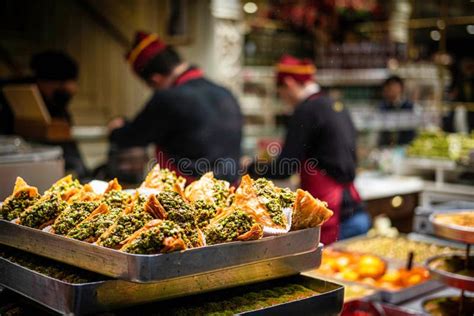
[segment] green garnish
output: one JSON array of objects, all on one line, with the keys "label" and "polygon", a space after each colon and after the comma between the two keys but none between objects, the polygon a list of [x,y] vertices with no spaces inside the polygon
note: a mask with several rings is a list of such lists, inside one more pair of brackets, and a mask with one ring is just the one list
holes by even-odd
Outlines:
[{"label": "green garnish", "polygon": [[285,226],[285,216],[282,209],[293,206],[294,201],[296,195],[288,189],[279,189],[274,186],[272,182],[264,178],[259,178],[261,179],[256,180],[253,185],[256,191],[258,197],[261,203],[265,205],[268,211],[273,222],[281,226]]},{"label": "green garnish", "polygon": [[254,218],[241,210],[237,210],[227,216],[222,218],[215,223],[207,227],[204,233],[206,236],[206,240],[207,244],[215,244],[237,240],[237,237],[249,231],[256,222]]},{"label": "green garnish", "polygon": [[60,194],[60,195],[64,193],[68,190],[72,188],[82,188],[82,186],[79,181],[80,180],[75,179],[70,182],[67,182],[63,181],[59,183],[53,185],[49,188],[47,192],[50,193],[56,193]]},{"label": "green garnish", "polygon": [[102,201],[109,207],[112,208],[119,208],[123,209],[130,201],[132,196],[128,193],[120,190],[113,190],[104,194]]},{"label": "green garnish", "polygon": [[99,214],[95,216],[89,220],[81,222],[81,223],[68,232],[67,236],[71,238],[84,241],[89,238],[95,239],[101,236],[114,222],[117,217],[118,217],[122,210],[118,208],[114,208],[116,209],[111,209],[109,213],[105,214]]},{"label": "green garnish", "polygon": [[197,230],[196,217],[196,212],[193,207],[189,204],[182,198],[180,194],[174,191],[165,191],[158,194],[157,198],[167,213],[167,220],[171,220],[180,226],[184,230],[186,235],[190,241],[193,246],[200,246],[199,238]]},{"label": "green garnish", "polygon": [[38,228],[42,225],[51,220],[55,219],[61,212],[65,210],[68,205],[66,202],[62,201],[58,194],[52,194],[46,196],[39,200],[33,205],[28,208],[20,214],[20,224],[29,227]]},{"label": "green garnish", "polygon": [[10,221],[14,219],[19,217],[20,213],[24,211],[30,206],[34,204],[39,199],[39,195],[33,196],[35,197],[30,197],[29,193],[24,191],[19,193],[18,195],[11,198],[6,199],[2,205],[0,209],[0,219],[4,219]]},{"label": "green garnish", "polygon": [[142,232],[138,237],[125,246],[126,247],[122,250],[128,253],[139,254],[152,254],[159,253],[163,250],[164,246],[163,244],[166,238],[170,237],[175,238],[179,238],[184,239],[185,243],[189,243],[183,230],[180,226],[175,223],[171,221],[165,220],[160,223],[160,224]]},{"label": "green garnish", "polygon": [[123,214],[118,217],[115,222],[112,231],[105,236],[101,236],[98,242],[99,245],[110,248],[113,248],[117,246],[136,231],[143,227],[146,223],[152,220],[153,218],[149,213],[145,212],[133,212],[128,214]]},{"label": "green garnish", "polygon": [[52,228],[55,234],[64,235],[66,234],[78,224],[82,221],[99,206],[99,202],[89,201],[84,201],[82,202],[74,202],[60,214],[53,224]]},{"label": "green garnish", "polygon": [[194,203],[194,207],[197,215],[196,216],[196,221],[199,228],[203,228],[207,226],[210,222],[210,221],[216,214],[217,209],[215,205],[210,203],[206,203],[206,202],[202,200],[199,200]]}]

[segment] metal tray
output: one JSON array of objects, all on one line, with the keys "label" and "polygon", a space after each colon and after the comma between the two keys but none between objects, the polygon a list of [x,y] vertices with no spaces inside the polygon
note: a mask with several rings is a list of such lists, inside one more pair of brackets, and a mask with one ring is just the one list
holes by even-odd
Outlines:
[{"label": "metal tray", "polygon": [[317,269],[316,271],[306,272],[303,274],[307,275],[320,278],[339,283],[344,284],[351,284],[365,287],[374,289],[376,292],[372,295],[368,296],[367,299],[372,300],[380,300],[389,303],[394,304],[398,304],[411,299],[434,291],[439,289],[443,287],[443,284],[437,281],[433,280],[429,280],[414,286],[408,287],[403,289],[397,290],[392,291],[378,287],[372,286],[362,283],[355,281],[352,282],[338,279],[330,276],[322,275],[318,274]]},{"label": "metal tray", "polygon": [[343,306],[344,289],[342,285],[305,276],[299,275],[282,278],[281,279],[239,287],[211,293],[204,294],[158,303],[117,311],[117,315],[134,315],[153,314],[159,316],[170,314],[169,309],[174,307],[179,306],[186,310],[190,306],[198,307],[209,302],[216,302],[245,294],[251,292],[270,289],[289,284],[298,284],[313,290],[319,293],[307,298],[295,300],[260,309],[243,312],[235,315],[255,316],[259,315],[280,315],[284,316],[289,315],[339,315]]},{"label": "metal tray", "polygon": [[468,244],[474,244],[474,228],[470,228],[457,225],[452,225],[444,224],[440,223],[435,220],[436,215],[442,214],[444,213],[433,213],[429,218],[430,222],[432,223],[435,235],[443,237],[448,239],[457,241],[462,242]]},{"label": "metal tray", "polygon": [[[345,291],[344,302],[345,303],[357,300],[374,301],[381,301],[381,296],[379,290],[373,287],[364,284],[358,283],[342,280],[337,279],[321,275],[314,271],[318,270],[312,270],[310,271],[302,272],[301,275],[328,281],[329,282],[333,282],[341,285],[345,287]],[[367,291],[367,294],[356,295],[352,297],[347,295],[348,287],[352,286],[358,287]]]},{"label": "metal tray", "polygon": [[343,313],[342,311],[341,316],[355,315],[359,310],[363,315],[367,314],[381,316],[387,315],[398,316],[423,316],[424,314],[419,312],[408,309],[398,307],[393,305],[377,303],[372,301],[362,300],[356,300],[344,304]]},{"label": "metal tray", "polygon": [[303,276],[296,276],[289,279],[288,282],[294,282],[316,291],[321,292],[321,294],[307,298],[290,302],[285,304],[281,304],[258,310],[243,313],[239,315],[254,316],[266,315],[270,316],[303,315],[320,315],[325,316],[340,315],[343,305],[344,291],[344,287],[338,284]]},{"label": "metal tray", "polygon": [[[297,274],[301,271],[308,270],[320,264],[322,244],[310,251],[285,257],[270,259],[241,266],[231,267],[223,270],[151,283],[136,283],[119,280],[112,280],[79,284],[71,284],[43,275],[0,257],[0,284],[5,287],[29,298],[36,302],[62,314],[86,314],[111,310],[124,307],[211,291],[269,280]],[[338,292],[338,296],[342,300],[342,294]]]},{"label": "metal tray", "polygon": [[[400,256],[396,257],[395,255],[391,256],[385,256],[375,251],[356,251],[351,249],[354,242],[361,242],[377,240],[378,236],[371,236],[369,237],[364,235],[350,238],[339,241],[327,247],[338,251],[355,252],[362,254],[366,254],[375,255],[383,259],[388,262],[395,263],[399,266],[405,264],[408,257],[408,250],[406,257]],[[399,239],[405,239],[412,242],[424,244],[427,248],[432,245],[440,247],[449,247],[449,253],[465,249],[465,244],[432,236],[424,235],[413,233],[401,234],[392,238]],[[415,253],[414,264],[423,265],[426,260],[433,254],[427,256],[426,259],[420,259],[420,252],[416,251]],[[388,239],[393,237],[381,237]]]},{"label": "metal tray", "polygon": [[380,293],[382,301],[393,304],[399,304],[408,300],[421,296],[439,289],[444,287],[443,283],[433,280],[429,280],[419,284],[396,291],[392,291],[381,289]]},{"label": "metal tray", "polygon": [[230,267],[250,264],[266,260],[300,253],[312,250],[319,244],[320,228],[312,228],[288,233],[280,236],[266,237],[260,240],[240,242],[233,242],[191,249],[167,254],[145,255],[135,255],[94,245],[12,223],[0,219],[0,243],[88,270],[119,279],[142,283],[159,281],[205,273],[224,269]]},{"label": "metal tray", "polygon": [[[474,277],[470,277],[446,271],[434,268],[431,264],[437,259],[442,258],[448,257],[451,255],[441,255],[439,256],[435,256],[431,258],[426,261],[426,266],[429,270],[432,276],[437,279],[441,282],[452,287],[468,291],[474,291]],[[474,260],[474,256],[470,256],[470,260]]]}]

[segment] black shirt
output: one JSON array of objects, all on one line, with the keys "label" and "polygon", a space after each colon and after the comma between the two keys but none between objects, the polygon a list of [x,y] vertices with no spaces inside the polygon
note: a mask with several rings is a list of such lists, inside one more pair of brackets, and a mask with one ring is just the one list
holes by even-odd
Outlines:
[{"label": "black shirt", "polygon": [[[382,130],[379,135],[378,145],[381,146],[406,145],[408,144],[415,138],[416,134],[415,130],[391,131]],[[411,101],[405,100],[397,106],[386,101],[384,101],[380,104],[379,108],[382,113],[408,113],[413,112],[414,105]]]},{"label": "black shirt", "polygon": [[177,167],[197,177],[207,171],[212,170],[217,178],[224,179],[233,182],[238,178],[238,166],[241,150],[242,117],[238,102],[228,90],[215,84],[204,78],[197,78],[165,90],[155,92],[144,108],[133,121],[121,128],[113,131],[110,136],[110,140],[120,146],[126,147],[135,146],[144,146],[150,143],[154,143],[171,158],[175,160]]},{"label": "black shirt", "polygon": [[[310,159],[315,162],[318,169],[326,171],[328,175],[341,183],[351,182],[355,179],[356,159],[356,130],[348,112],[341,103],[336,103],[328,97],[318,94],[310,97],[297,106],[289,122],[285,142],[280,155],[272,165],[277,167],[266,168],[262,175],[260,166],[256,164],[250,165],[249,172],[256,175],[272,178],[285,178],[301,170],[301,163]],[[291,163],[295,161],[300,163]]]}]

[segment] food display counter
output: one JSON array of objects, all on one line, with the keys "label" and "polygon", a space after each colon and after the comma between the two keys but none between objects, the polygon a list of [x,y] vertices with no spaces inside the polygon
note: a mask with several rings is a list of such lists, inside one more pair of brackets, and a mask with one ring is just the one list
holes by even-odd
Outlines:
[{"label": "food display counter", "polygon": [[[472,285],[470,248],[464,245],[473,242],[471,224],[473,211],[451,211],[442,216],[435,212],[429,218],[435,236],[419,238],[419,234],[388,236],[361,236],[337,242],[326,247],[320,243],[320,225],[332,215],[325,203],[300,190],[296,192],[278,187],[268,180],[244,178],[237,190],[208,174],[186,187],[183,180],[168,170],[155,167],[138,189],[122,190],[118,182],[82,184],[68,176],[59,180],[43,194],[19,178],[12,194],[2,203],[0,215],[0,284],[4,289],[0,296],[0,311],[21,308],[75,315],[81,315],[105,312],[115,315],[140,314],[181,315],[284,315],[296,313],[307,315],[355,315],[362,310],[371,315],[420,315],[433,306],[455,305],[470,306]],[[463,289],[450,291],[451,298],[444,297],[446,285]]]},{"label": "food display counter", "polygon": [[[431,215],[430,220],[433,226],[435,237],[416,234],[394,237],[359,237],[336,243],[330,247],[342,254],[335,262],[323,259],[321,267],[325,270],[335,270],[330,278],[343,279],[343,283],[366,282],[373,282],[365,276],[359,279],[358,274],[369,272],[373,274],[380,270],[380,260],[393,264],[406,265],[405,270],[412,270],[416,267],[429,271],[430,279],[429,283],[435,286],[430,289],[421,287],[421,292],[411,291],[409,287],[401,287],[400,292],[407,294],[396,303],[400,309],[393,315],[472,315],[474,310],[473,299],[474,270],[472,264],[474,260],[470,250],[474,235],[474,210],[464,211],[439,212]],[[382,278],[399,285],[410,279],[410,275],[405,273],[392,274],[389,270]],[[392,308],[383,304],[376,306],[364,306],[365,312],[375,309],[370,315],[386,315],[383,310]],[[346,304],[343,313],[349,315],[356,307]],[[370,298],[377,301],[388,301],[381,290],[382,296]],[[356,266],[350,264],[350,259],[356,254],[358,258]],[[371,257],[371,266],[364,264],[361,258],[365,256],[365,261]],[[371,286],[377,288],[382,286],[378,281]],[[403,282],[398,282],[397,277],[403,278]],[[314,272],[321,274],[321,268]]]},{"label": "food display counter", "polygon": [[[1,247],[0,273],[11,277],[2,279],[3,286],[28,296],[34,303],[24,300],[8,291],[0,294],[0,305],[8,297],[9,305],[28,310],[41,311],[37,303],[57,312],[71,314],[88,314],[98,311],[108,311],[109,315],[145,314],[172,315],[205,315],[214,313],[218,315],[286,315],[296,313],[307,315],[402,315],[426,315],[425,306],[433,297],[442,300],[447,296],[459,297],[460,291],[433,280],[423,280],[414,286],[403,284],[400,278],[416,283],[420,270],[424,275],[424,262],[434,256],[445,256],[451,253],[463,253],[464,249],[414,240],[409,236],[402,235],[397,237],[359,237],[336,243],[328,247],[324,252],[345,254],[337,259],[338,264],[343,266],[346,256],[364,256],[360,267],[353,272],[360,273],[364,268],[366,274],[378,274],[377,267],[380,262],[388,263],[388,269],[381,279],[365,277],[358,280],[351,279],[351,274],[343,270],[338,275],[328,276],[327,267],[334,265],[334,261],[326,261],[332,255],[323,254],[321,268],[316,268],[321,257],[320,248],[311,254],[296,255],[291,259],[275,259],[272,264],[266,263],[258,267],[247,265],[216,272],[212,275],[195,275],[189,278],[180,278],[163,282],[137,283],[113,279],[5,246]],[[405,257],[412,253],[413,274],[407,274]],[[292,266],[293,270],[284,275],[278,267]],[[298,267],[307,271],[299,274]],[[308,266],[302,266],[301,262],[308,262]],[[242,278],[237,282],[235,274]],[[202,288],[192,287],[198,283]],[[269,279],[268,273],[274,273]],[[234,282],[230,288],[228,282]],[[383,286],[393,288],[389,290]]]},{"label": "food display counter", "polygon": [[108,311],[119,313],[140,313],[156,309],[163,310],[163,314],[199,314],[203,311],[230,314],[286,314],[291,311],[306,313],[317,309],[321,315],[337,315],[342,310],[344,291],[343,285],[298,274],[303,271],[317,268],[321,261],[320,226],[333,215],[326,204],[302,190],[293,191],[278,187],[266,179],[253,180],[246,175],[236,190],[225,181],[216,179],[209,173],[185,187],[185,180],[174,173],[157,165],[137,189],[124,191],[116,179],[103,186],[93,184],[83,184],[69,176],[60,179],[42,194],[19,177],[10,196],[4,200],[0,208],[0,285],[25,297],[52,311],[64,314],[84,315]]},{"label": "food display counter", "polygon": [[424,189],[424,183],[422,179],[418,177],[393,175],[382,174],[375,172],[362,172],[355,178],[355,184],[359,192],[362,199],[366,204],[367,209],[372,218],[377,216],[383,214],[389,217],[394,227],[404,233],[408,233],[412,231],[414,213],[415,209],[418,205],[419,195]]}]

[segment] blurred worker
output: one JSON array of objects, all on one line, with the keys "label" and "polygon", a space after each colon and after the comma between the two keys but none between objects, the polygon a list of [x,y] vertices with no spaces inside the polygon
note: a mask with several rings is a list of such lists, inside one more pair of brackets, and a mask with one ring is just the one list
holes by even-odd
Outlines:
[{"label": "blurred worker", "polygon": [[[19,78],[0,82],[0,88],[7,85],[14,84],[36,84],[51,117],[58,119],[63,119],[71,125],[72,119],[68,108],[71,99],[78,92],[78,64],[68,55],[59,51],[47,51],[34,55],[31,60],[30,65],[33,75],[32,77]],[[66,170],[74,172],[80,178],[87,176],[87,171],[80,154],[77,144],[73,141],[67,141],[65,142],[45,142],[48,144],[58,145],[62,147],[64,155]],[[0,92],[0,134],[4,134],[8,135],[14,133],[14,115],[10,106],[4,96]]]},{"label": "blurred worker", "polygon": [[299,171],[301,180],[301,188],[308,191],[314,196],[327,202],[330,209],[334,211],[334,215],[322,228],[321,239],[326,244],[333,242],[340,238],[345,238],[364,233],[369,229],[370,219],[361,204],[361,200],[353,182],[355,177],[356,161],[356,131],[347,109],[339,102],[335,102],[321,92],[320,87],[314,80],[316,68],[309,60],[300,60],[291,56],[286,55],[281,58],[277,66],[277,81],[279,97],[286,103],[294,107],[294,112],[289,122],[285,142],[278,158],[269,165],[262,165],[257,162],[249,166],[249,172],[254,175],[277,179],[286,178]]},{"label": "blurred worker", "polygon": [[[404,98],[404,82],[399,76],[391,76],[383,82],[382,93],[383,100],[379,107],[380,111],[387,113],[413,112],[414,104],[410,101]],[[404,130],[402,131],[383,131],[380,133],[379,146],[405,145],[411,142],[415,136],[415,130]]]},{"label": "blurred worker", "polygon": [[153,142],[157,148],[157,163],[176,171],[190,180],[211,169],[216,177],[233,182],[237,179],[238,163],[241,151],[240,146],[241,141],[242,119],[239,103],[228,90],[204,78],[201,70],[185,62],[173,48],[165,44],[157,35],[138,32],[133,47],[127,55],[127,59],[136,74],[155,90],[153,95],[133,121],[127,122],[120,117],[109,122],[110,140],[122,147],[143,146]]}]

